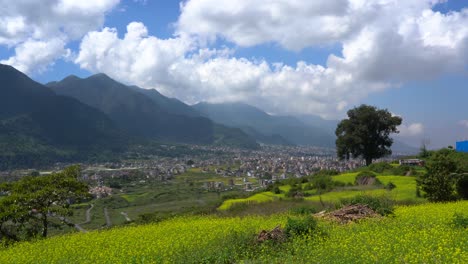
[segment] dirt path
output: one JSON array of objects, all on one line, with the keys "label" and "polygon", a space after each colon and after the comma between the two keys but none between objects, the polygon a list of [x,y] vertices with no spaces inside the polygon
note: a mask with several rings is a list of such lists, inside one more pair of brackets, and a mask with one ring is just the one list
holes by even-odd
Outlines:
[{"label": "dirt path", "polygon": [[55,217],[59,219],[63,222],[70,226],[72,226],[79,231],[85,233],[88,231],[86,230],[78,224],[75,224],[73,223],[68,219],[64,217],[60,216],[52,215]]},{"label": "dirt path", "polygon": [[131,220],[126,212],[120,212],[120,214],[124,216],[127,222],[131,222]]},{"label": "dirt path", "polygon": [[112,223],[110,217],[108,213],[108,210],[106,206],[104,209],[104,214],[106,222],[107,227],[111,227],[112,225]]},{"label": "dirt path", "polygon": [[83,222],[79,224],[82,225],[87,224],[91,222],[91,211],[94,207],[94,204],[91,204],[90,209],[89,207],[86,211],[86,215],[85,213],[86,220]]}]

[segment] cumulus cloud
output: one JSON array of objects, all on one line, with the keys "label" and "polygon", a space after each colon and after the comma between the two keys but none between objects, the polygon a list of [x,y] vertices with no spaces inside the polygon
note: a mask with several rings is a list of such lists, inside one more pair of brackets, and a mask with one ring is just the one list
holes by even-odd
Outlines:
[{"label": "cumulus cloud", "polygon": [[354,79],[350,74],[321,66],[299,62],[294,67],[281,64],[272,64],[264,60],[255,61],[233,56],[233,51],[228,49],[205,49],[197,47],[196,41],[186,36],[163,39],[148,35],[146,28],[142,23],[132,22],[127,26],[127,32],[123,38],[119,38],[116,29],[105,28],[101,31],[89,32],[82,41],[76,62],[83,68],[95,72],[104,72],[119,80],[148,88],[156,88],[167,95],[176,97],[190,103],[201,101],[219,102],[234,101],[243,101],[260,107],[270,112],[291,113],[309,112],[331,117],[335,113],[343,111],[348,104],[357,102],[366,92],[358,88],[363,86],[370,90],[382,89],[386,84],[375,82],[371,83]]},{"label": "cumulus cloud", "polygon": [[[243,101],[262,108],[269,112],[285,114],[306,113],[317,114],[327,118],[340,117],[346,109],[356,104],[370,93],[397,86],[407,81],[436,77],[447,72],[464,71],[468,60],[468,23],[468,9],[442,14],[430,9],[438,0],[410,0],[404,1],[390,0],[370,1],[353,0],[301,1],[271,0],[261,4],[254,0],[229,1],[220,6],[213,0],[190,0],[181,4],[181,14],[177,23],[176,36],[167,40],[148,35],[142,23],[131,23],[124,38],[119,39],[116,30],[108,28],[89,33],[82,42],[77,62],[83,68],[96,72],[102,71],[117,79],[149,88],[157,88],[167,95],[173,96],[190,103],[201,101],[221,102],[230,101]],[[224,39],[239,46],[253,46],[266,43],[277,43],[286,49],[295,50],[318,45],[341,44],[341,54],[330,54],[325,65],[316,65],[301,61],[293,65],[236,57],[235,50],[215,50],[210,43],[218,39]],[[412,126],[412,130],[417,131],[419,126]]]},{"label": "cumulus cloud", "polygon": [[48,65],[52,64],[58,57],[69,57],[71,52],[69,49],[65,49],[65,42],[61,39],[55,38],[45,41],[28,40],[16,46],[15,51],[16,55],[6,60],[1,60],[0,63],[11,65],[13,65],[19,70],[23,72],[30,72],[34,71],[39,73],[44,71]]},{"label": "cumulus cloud", "polygon": [[400,135],[404,137],[408,137],[421,135],[424,131],[424,125],[421,123],[414,123],[407,125],[403,124],[398,127],[399,132],[400,130]]},{"label": "cumulus cloud", "polygon": [[[103,24],[105,14],[118,4],[120,0],[99,0],[93,1],[71,0],[45,0],[41,1],[19,0],[0,0],[0,9],[2,14],[0,18],[0,45],[4,45],[15,49],[15,55],[8,59],[2,61],[2,63],[7,63],[24,70],[29,73],[33,71],[41,71],[57,59],[61,58],[68,52],[64,47],[70,41],[79,39],[89,31],[94,30]],[[45,52],[45,54],[36,54],[40,52]],[[31,48],[39,48],[35,51]]]},{"label": "cumulus cloud", "polygon": [[468,128],[468,120],[461,120],[460,122],[459,120],[459,125],[462,126],[466,128]]}]

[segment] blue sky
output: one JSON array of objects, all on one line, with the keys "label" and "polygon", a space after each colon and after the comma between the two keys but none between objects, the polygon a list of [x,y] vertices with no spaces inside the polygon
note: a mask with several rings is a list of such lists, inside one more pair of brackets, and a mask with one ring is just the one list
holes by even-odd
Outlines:
[{"label": "blue sky", "polygon": [[[316,114],[333,120],[344,117],[346,110],[362,103],[377,105],[403,117],[405,121],[400,140],[417,147],[423,138],[429,138],[433,147],[453,145],[455,140],[468,138],[468,66],[468,15],[467,2],[451,0],[433,5],[432,1],[418,0],[387,0],[373,6],[359,6],[352,0],[341,0],[295,3],[279,0],[269,7],[251,0],[228,2],[192,0],[184,2],[182,10],[179,1],[95,0],[96,4],[70,1],[70,6],[62,4],[60,0],[46,0],[59,7],[46,12],[50,20],[47,24],[34,17],[34,6],[5,2],[11,12],[5,16],[17,23],[19,17],[27,21],[33,21],[32,26],[0,23],[0,60],[23,70],[34,79],[43,83],[61,79],[71,74],[85,77],[98,72],[103,72],[120,81],[158,90],[169,96],[176,97],[188,103],[203,101],[219,102],[232,101],[244,101],[276,114]],[[43,47],[43,51],[30,51],[31,47]],[[70,21],[62,18],[64,13],[74,18]],[[127,30],[134,32],[133,38],[126,37]]]}]

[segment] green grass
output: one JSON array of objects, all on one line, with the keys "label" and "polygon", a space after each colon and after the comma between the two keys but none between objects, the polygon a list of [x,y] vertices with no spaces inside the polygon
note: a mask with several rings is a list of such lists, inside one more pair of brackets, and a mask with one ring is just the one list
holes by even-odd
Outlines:
[{"label": "green grass", "polygon": [[342,182],[343,183],[347,184],[349,183],[354,184],[356,176],[357,176],[358,172],[354,173],[345,173],[335,176],[332,177],[334,181]]},{"label": "green grass", "polygon": [[223,202],[221,206],[217,208],[219,209],[217,210],[226,210],[236,204],[247,203],[247,204],[252,203],[262,203],[269,202],[277,200],[281,197],[284,197],[284,194],[275,194],[271,192],[263,192],[261,193],[255,194],[247,198],[233,199],[229,199]]},{"label": "green grass", "polygon": [[[324,203],[329,203],[333,204],[339,202],[341,198],[350,198],[359,194],[378,195],[378,196],[385,195],[399,203],[417,203],[424,202],[425,198],[416,197],[416,178],[409,176],[388,176],[380,175],[376,177],[385,185],[391,182],[396,185],[396,188],[390,191],[383,188],[383,186],[353,186],[341,187],[329,192],[322,194],[321,196],[317,195],[315,190],[306,191],[304,192],[312,195],[304,198],[306,200],[316,202],[322,201]],[[240,203],[258,203],[275,201],[281,199],[286,199],[284,194],[292,187],[288,185],[280,186],[281,194],[274,194],[271,192],[265,192],[259,193],[247,198],[237,199],[231,199],[224,201],[218,209],[221,210],[228,210],[232,205]],[[339,182],[347,184],[354,184],[355,178],[358,173],[346,173],[335,176],[332,176],[333,180]]]},{"label": "green grass", "polygon": [[278,225],[285,226],[288,217],[298,217],[287,214],[278,214],[267,217],[261,216],[231,217],[200,216],[180,217],[159,223],[141,226],[118,228],[105,231],[59,236],[35,242],[25,242],[0,251],[0,263],[455,263],[468,263],[468,229],[458,227],[453,224],[453,216],[457,213],[465,214],[468,207],[468,201],[443,204],[425,204],[414,206],[400,206],[396,208],[394,217],[377,218],[343,225],[320,220],[318,228],[326,235],[320,236],[314,235],[296,236],[282,244],[267,243],[255,244],[255,236],[263,229],[271,229]]}]

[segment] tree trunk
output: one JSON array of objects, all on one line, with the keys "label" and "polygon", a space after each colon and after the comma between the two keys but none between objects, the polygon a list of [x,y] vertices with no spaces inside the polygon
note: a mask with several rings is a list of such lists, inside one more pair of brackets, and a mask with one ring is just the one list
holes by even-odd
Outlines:
[{"label": "tree trunk", "polygon": [[47,213],[43,213],[45,214],[42,214],[43,229],[42,233],[42,237],[47,237],[48,229]]},{"label": "tree trunk", "polygon": [[365,159],[366,163],[366,166],[370,166],[368,165],[372,164],[372,158],[367,158]]}]

